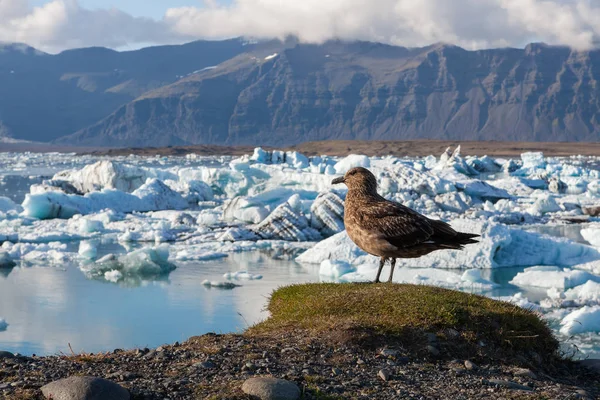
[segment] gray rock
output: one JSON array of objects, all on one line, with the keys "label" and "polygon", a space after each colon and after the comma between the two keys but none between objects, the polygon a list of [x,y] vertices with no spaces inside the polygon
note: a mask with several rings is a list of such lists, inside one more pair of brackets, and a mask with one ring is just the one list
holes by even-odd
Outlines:
[{"label": "gray rock", "polygon": [[12,353],[7,351],[0,351],[0,360],[5,359],[13,359],[17,357]]},{"label": "gray rock", "polygon": [[398,350],[387,348],[385,348],[380,351],[380,353],[381,355],[387,357],[394,357],[398,356],[399,352]]},{"label": "gray rock", "polygon": [[530,386],[521,385],[515,382],[504,380],[496,379],[492,379],[488,381],[490,385],[492,385],[506,388],[516,390],[531,391],[533,390]]},{"label": "gray rock", "polygon": [[336,367],[332,368],[332,373],[334,376],[338,376],[342,374],[342,370],[338,368],[334,368]]},{"label": "gray rock", "polygon": [[197,368],[206,369],[211,369],[216,367],[216,365],[211,361],[205,361],[203,362],[199,362],[194,364],[193,366]]},{"label": "gray rock", "polygon": [[529,378],[537,380],[537,376],[534,372],[529,369],[522,368],[520,369],[516,369],[513,373],[514,376],[523,377],[529,377]]},{"label": "gray rock", "polygon": [[389,370],[385,369],[381,369],[378,373],[378,377],[384,381],[386,381],[386,382],[390,379],[391,375],[391,373]]},{"label": "gray rock", "polygon": [[469,360],[466,360],[464,363],[466,369],[469,370],[477,370],[478,368],[478,366],[474,363]]},{"label": "gray rock", "polygon": [[85,376],[73,376],[68,378],[62,379],[43,386],[41,390],[46,399],[59,400],[129,400],[130,394],[127,390],[113,382],[100,378]]},{"label": "gray rock", "polygon": [[301,392],[297,385],[289,381],[275,378],[265,377],[257,377],[248,379],[243,383],[242,388],[243,392],[249,395],[258,397],[262,400],[294,400],[300,398]]},{"label": "gray rock", "polygon": [[438,356],[440,353],[439,349],[431,345],[428,345],[427,348],[428,352],[432,355],[434,356]]},{"label": "gray rock", "polygon": [[578,362],[581,365],[589,369],[596,370],[594,371],[600,372],[600,359],[585,359],[587,360],[582,360]]}]

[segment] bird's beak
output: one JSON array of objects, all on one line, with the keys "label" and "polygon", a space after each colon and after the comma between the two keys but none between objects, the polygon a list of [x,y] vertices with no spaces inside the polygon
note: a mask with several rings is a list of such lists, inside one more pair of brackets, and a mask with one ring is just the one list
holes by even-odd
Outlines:
[{"label": "bird's beak", "polygon": [[335,178],[331,183],[333,185],[343,183],[345,183],[345,181],[344,177],[337,177],[339,178]]}]

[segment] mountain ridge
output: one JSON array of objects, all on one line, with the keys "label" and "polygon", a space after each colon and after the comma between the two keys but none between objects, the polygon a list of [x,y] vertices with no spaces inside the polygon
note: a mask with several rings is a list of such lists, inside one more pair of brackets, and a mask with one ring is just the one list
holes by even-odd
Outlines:
[{"label": "mountain ridge", "polygon": [[416,49],[371,42],[333,40],[320,44],[304,44],[291,37],[284,41],[245,42],[241,39],[191,42],[183,45],[159,46],[123,52],[102,48],[68,50],[56,55],[47,54],[22,44],[0,45],[0,86],[8,95],[0,100],[0,136],[56,143],[62,145],[124,147],[184,145],[260,145],[287,146],[306,141],[343,139],[374,140],[436,139],[441,140],[596,141],[600,139],[600,94],[597,83],[600,78],[600,51],[577,51],[564,47],[532,42],[524,48],[504,48],[470,51],[448,43],[437,43]]}]

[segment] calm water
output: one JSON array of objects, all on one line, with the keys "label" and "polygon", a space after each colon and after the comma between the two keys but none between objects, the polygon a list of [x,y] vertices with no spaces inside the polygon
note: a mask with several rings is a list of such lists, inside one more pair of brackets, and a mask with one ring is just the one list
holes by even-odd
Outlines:
[{"label": "calm water", "polygon": [[[185,340],[192,336],[209,332],[231,332],[240,331],[266,317],[264,306],[268,296],[276,287],[293,282],[318,281],[318,271],[289,261],[272,259],[268,255],[259,253],[232,254],[226,259],[202,263],[178,263],[178,268],[159,281],[139,281],[137,286],[131,287],[89,279],[74,264],[63,267],[19,267],[0,273],[0,313],[10,325],[5,332],[0,333],[0,349],[27,354],[52,354],[69,351],[68,344],[76,351],[96,352],[122,348],[153,346]],[[204,279],[223,281],[223,273],[242,269],[263,276],[262,280],[235,282],[243,286],[228,290],[207,288],[201,284]]]}]

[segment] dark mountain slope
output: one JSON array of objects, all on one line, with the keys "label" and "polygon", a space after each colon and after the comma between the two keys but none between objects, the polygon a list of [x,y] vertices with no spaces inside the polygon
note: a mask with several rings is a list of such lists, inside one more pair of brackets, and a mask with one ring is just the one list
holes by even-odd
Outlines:
[{"label": "dark mountain slope", "polygon": [[25,45],[13,44],[0,46],[0,135],[10,135],[20,139],[48,141],[84,128],[107,116],[118,108],[148,91],[172,83],[193,72],[225,61],[248,49],[240,39],[215,42],[200,41],[178,46],[158,46],[135,51],[119,52],[103,48],[91,48],[71,50],[55,55],[45,54]]},{"label": "dark mountain slope", "polygon": [[310,140],[343,139],[415,139],[546,141],[598,141],[600,137],[600,93],[597,82],[600,78],[600,51],[576,52],[567,48],[532,44],[523,49],[502,49],[467,51],[458,47],[440,44],[418,49],[410,49],[373,43],[332,41],[321,45],[276,44],[272,42],[237,56],[212,69],[184,78],[175,83],[144,94],[101,121],[60,142],[84,145],[144,146],[150,143],[156,146],[175,144],[235,144],[288,145]]}]

